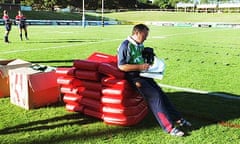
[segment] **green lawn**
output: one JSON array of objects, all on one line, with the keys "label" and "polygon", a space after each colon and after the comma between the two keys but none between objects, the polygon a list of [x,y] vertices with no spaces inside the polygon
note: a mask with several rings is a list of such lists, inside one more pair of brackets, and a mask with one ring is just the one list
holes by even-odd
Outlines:
[{"label": "green lawn", "polygon": [[[240,131],[239,127],[240,123],[240,101],[220,98],[208,95],[192,93],[170,89],[164,89],[178,109],[182,112],[184,116],[192,122],[193,126],[191,129],[185,129],[190,134],[183,138],[178,138],[170,136],[164,133],[158,125],[151,113],[138,125],[130,127],[111,126],[105,124],[101,121],[78,113],[67,112],[62,103],[47,107],[28,111],[11,104],[8,97],[0,99],[0,115],[1,119],[0,126],[0,143],[91,143],[169,143],[231,143],[235,144],[239,143],[240,137]],[[164,27],[150,26],[150,35],[144,46],[154,47],[157,55],[165,60],[167,67],[164,79],[160,83],[171,85],[215,92],[221,92],[237,96],[240,96],[239,82],[240,42],[238,29],[194,28],[172,27]],[[6,59],[19,58],[25,60],[53,66],[72,66],[71,60],[78,59],[85,59],[91,54],[96,51],[114,55],[120,42],[130,34],[132,26],[127,25],[123,26],[88,27],[84,28],[76,26],[71,27],[67,26],[29,26],[29,41],[22,41],[18,38],[17,27],[14,27],[10,34],[10,44],[1,43],[0,47],[0,59]],[[57,59],[60,62],[50,62]],[[3,29],[0,34],[3,35]]]},{"label": "green lawn", "polygon": [[[195,12],[195,13],[191,12],[185,13],[187,12],[173,12],[151,11],[127,11],[129,12],[104,13],[104,16],[105,20],[111,19],[115,19],[121,21],[131,21],[135,22],[150,21],[164,21],[185,22],[216,22],[235,23],[240,23],[240,17],[239,13],[199,13]],[[60,12],[42,11],[25,11],[24,14],[26,15],[27,19],[36,20],[82,20],[82,13],[64,13]],[[86,20],[101,20],[101,13],[86,12]],[[15,17],[17,13],[16,11],[9,11],[9,14],[10,18],[15,18]]]},{"label": "green lawn", "polygon": [[122,21],[133,21],[137,22],[146,21],[165,21],[184,22],[216,22],[235,23],[240,23],[240,17],[239,13],[198,13],[188,12],[190,13],[182,12],[171,12],[151,11],[129,11],[131,12],[127,12],[111,13],[105,14],[105,17],[112,18]]},{"label": "green lawn", "polygon": [[[198,89],[210,91],[215,91],[230,93],[238,95],[240,94],[240,89],[238,88],[239,82],[235,77],[240,77],[239,68],[240,49],[239,48],[240,43],[238,39],[239,32],[235,29],[219,29],[197,28],[187,28],[161,27],[151,26],[150,35],[145,44],[147,46],[154,47],[158,57],[165,59],[167,66],[165,78],[161,82],[167,84]],[[65,27],[45,26],[41,27],[33,26],[29,28],[29,41],[22,41],[18,38],[17,27],[13,27],[13,31],[10,34],[10,44],[0,44],[0,58],[4,59],[15,58],[19,58],[30,61],[41,61],[62,60],[83,59],[87,57],[95,51],[99,51],[104,53],[115,54],[118,46],[122,40],[131,33],[131,26],[117,26],[95,27],[90,27],[84,28],[76,26],[77,27]],[[50,65],[66,65],[63,63],[50,63]],[[66,64],[71,65],[71,63]]]}]

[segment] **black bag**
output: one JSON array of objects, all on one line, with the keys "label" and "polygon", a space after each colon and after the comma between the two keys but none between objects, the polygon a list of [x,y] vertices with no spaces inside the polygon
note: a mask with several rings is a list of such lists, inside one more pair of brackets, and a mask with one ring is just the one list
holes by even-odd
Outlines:
[{"label": "black bag", "polygon": [[142,56],[144,60],[144,62],[149,64],[152,65],[154,61],[154,56],[155,56],[153,48],[147,47],[145,47],[142,52]]}]

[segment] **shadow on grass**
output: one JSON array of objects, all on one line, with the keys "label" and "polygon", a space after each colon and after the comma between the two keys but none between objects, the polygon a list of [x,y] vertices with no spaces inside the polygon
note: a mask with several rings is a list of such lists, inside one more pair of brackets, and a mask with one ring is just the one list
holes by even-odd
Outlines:
[{"label": "shadow on grass", "polygon": [[[186,129],[183,131],[193,131],[209,125],[216,124],[222,125],[221,123],[240,118],[240,101],[231,99],[221,98],[214,96],[201,94],[182,92],[174,92],[172,93],[167,93],[167,94],[178,110],[182,113],[184,117],[190,121],[193,125],[191,129]],[[70,134],[63,133],[59,135],[53,136],[44,136],[39,139],[30,140],[34,143],[54,143],[66,141],[71,141],[75,140],[88,141],[92,139],[100,138],[109,136],[109,135],[113,136],[119,134],[125,133],[138,132],[143,130],[154,129],[159,127],[159,131],[163,131],[162,130],[157,123],[151,112],[149,112],[147,116],[138,124],[134,126],[128,127],[123,127],[119,126],[113,127],[104,127],[104,129],[93,131],[84,132],[68,133]],[[21,131],[27,132],[43,130],[47,130],[55,128],[60,128],[67,125],[71,125],[75,124],[79,125],[79,129],[81,129],[81,125],[88,124],[99,122],[99,120],[86,116],[79,114],[74,113],[74,114],[65,115],[60,117],[56,117],[49,119],[36,121],[7,128],[0,130],[0,134],[6,134],[17,133]],[[56,124],[54,122],[57,121],[64,121],[64,122]]]},{"label": "shadow on grass", "polygon": [[79,113],[70,113],[72,114],[68,114],[61,116],[55,117],[48,119],[41,120],[29,122],[29,123],[20,124],[16,126],[10,127],[0,130],[0,135],[4,135],[9,134],[23,132],[29,132],[33,131],[46,130],[52,129],[65,126],[67,125],[71,125],[76,124],[81,126],[82,125],[93,123],[97,122],[98,120],[93,118],[87,117]]},{"label": "shadow on grass", "polygon": [[55,40],[50,39],[49,40],[43,41],[38,41],[30,40],[27,42],[28,44],[35,43],[91,43],[100,41],[102,39],[87,39],[89,40],[83,39],[56,39],[58,40],[54,39]]},{"label": "shadow on grass", "polygon": [[[190,121],[193,125],[191,129],[192,130],[196,130],[202,127],[214,124],[219,124],[223,126],[226,126],[236,128],[240,128],[240,125],[236,125],[230,123],[232,122],[226,122],[228,121],[240,118],[240,100],[236,99],[230,99],[219,97],[213,95],[199,94],[183,92],[178,92],[174,93],[168,93],[169,96],[172,101],[176,106],[180,112],[182,112],[183,116]],[[231,94],[223,93],[228,95],[235,96]],[[240,97],[236,95],[235,95],[237,97]],[[221,92],[216,92],[219,93]]]},{"label": "shadow on grass", "polygon": [[[42,60],[30,61],[28,62],[35,63],[73,63],[74,59],[70,59],[68,60]],[[65,65],[65,67],[66,67],[66,66]]]},{"label": "shadow on grass", "polygon": [[47,65],[54,67],[68,68],[72,68],[73,66],[73,64],[74,60],[77,60],[75,59],[68,59],[64,60],[34,60],[28,61],[34,64],[38,64]]}]

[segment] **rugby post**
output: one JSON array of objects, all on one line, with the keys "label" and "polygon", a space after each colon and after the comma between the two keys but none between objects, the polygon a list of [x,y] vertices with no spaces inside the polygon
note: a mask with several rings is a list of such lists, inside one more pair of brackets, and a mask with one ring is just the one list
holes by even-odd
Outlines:
[{"label": "rugby post", "polygon": [[86,28],[85,27],[85,0],[83,0],[83,4],[82,13],[82,27]]},{"label": "rugby post", "polygon": [[102,0],[102,27],[104,27],[104,0]]}]

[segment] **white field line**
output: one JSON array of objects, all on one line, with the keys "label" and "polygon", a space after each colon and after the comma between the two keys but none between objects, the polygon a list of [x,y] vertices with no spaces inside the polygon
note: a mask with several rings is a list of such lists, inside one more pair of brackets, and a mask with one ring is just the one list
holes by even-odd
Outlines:
[{"label": "white field line", "polygon": [[225,98],[230,99],[240,100],[240,97],[230,95],[221,93],[213,92],[206,91],[202,90],[198,90],[190,88],[188,88],[173,86],[164,84],[158,83],[159,86],[164,88],[173,89],[181,91],[190,92],[192,93],[205,94],[209,95],[214,96]]},{"label": "white field line", "polygon": [[[106,40],[95,42],[89,42],[78,44],[65,45],[61,46],[57,46],[49,47],[42,48],[28,49],[18,50],[6,51],[0,53],[2,54],[9,54],[13,53],[26,52],[33,51],[46,50],[51,49],[66,48],[68,47],[79,46],[93,44],[99,43],[110,42],[123,40],[125,39],[113,39],[111,40]],[[173,36],[186,35],[200,33],[198,32],[190,32],[188,33],[179,33],[173,34],[162,36],[152,36],[151,38],[155,39],[158,38],[164,38]],[[202,33],[206,32],[215,31],[213,30],[209,30],[201,32]],[[221,30],[223,30],[222,28]]]},{"label": "white field line", "polygon": [[202,33],[212,32],[217,31],[221,31],[226,30],[228,29],[212,29],[208,30],[199,32],[193,32],[179,33],[172,34],[166,35],[161,36],[163,37],[168,37],[175,36],[188,35]]},{"label": "white field line", "polygon": [[[158,83],[159,85],[160,86],[166,88],[178,90],[183,91],[189,92],[193,93],[204,94],[215,96],[221,97],[224,98],[233,99],[240,100],[240,97],[230,95],[216,92],[212,92],[201,90],[200,90],[189,88],[180,87],[174,86],[163,84]],[[187,33],[180,33],[172,34],[163,36],[161,37],[166,37],[186,35],[195,34],[200,33],[198,32],[191,32]],[[216,31],[216,29],[212,30],[202,31],[201,33],[209,32],[214,31]],[[221,30],[226,30],[224,29],[218,29]]]},{"label": "white field line", "polygon": [[[219,93],[210,92],[201,90],[199,90],[188,88],[173,86],[159,83],[159,86],[166,88],[179,90],[189,92],[202,94],[206,94],[210,95],[217,96],[230,99],[235,99],[240,100],[240,97],[237,97],[225,94]],[[78,44],[66,45],[62,46],[58,46],[42,48],[29,49],[19,50],[10,51],[0,52],[3,54],[17,53],[21,52],[34,51],[44,50],[53,49],[63,48],[77,46],[93,44],[99,43],[110,42],[124,40],[122,39],[114,39],[110,40],[107,40],[95,42],[90,42]],[[178,33],[169,35],[161,36],[154,36],[151,38],[163,38],[173,36],[182,35],[195,34],[200,32],[191,32],[189,33]],[[210,30],[208,31],[203,31],[205,32],[209,32],[214,30]]]},{"label": "white field line", "polygon": [[0,53],[3,54],[8,54],[15,53],[24,52],[35,51],[46,50],[53,49],[66,48],[68,47],[79,46],[92,44],[103,43],[108,42],[119,41],[123,39],[113,39],[111,40],[106,40],[94,42],[89,42],[77,44],[73,44],[60,46],[55,46],[42,48],[26,49],[19,50],[5,51]]}]

